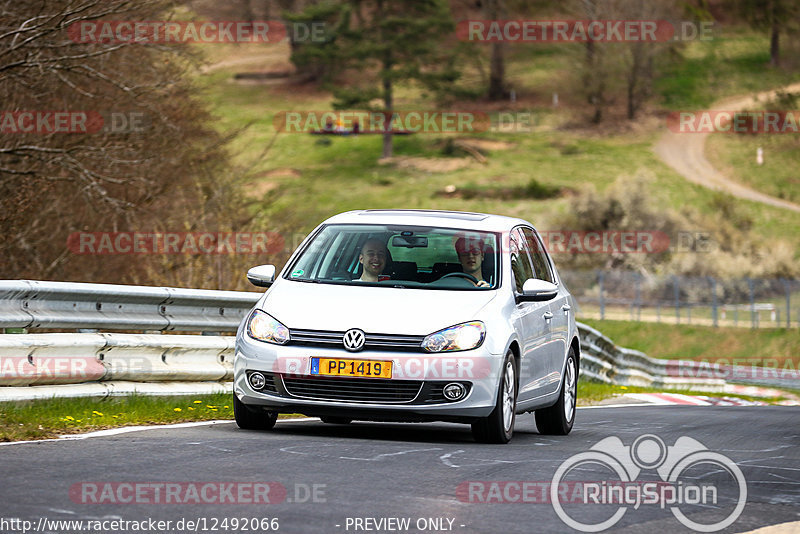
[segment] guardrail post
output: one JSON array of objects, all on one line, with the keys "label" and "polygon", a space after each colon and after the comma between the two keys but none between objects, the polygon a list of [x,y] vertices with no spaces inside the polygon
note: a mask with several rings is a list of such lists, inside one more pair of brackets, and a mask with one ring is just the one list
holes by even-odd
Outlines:
[{"label": "guardrail post", "polygon": [[605,310],[604,289],[604,285],[603,283],[604,279],[604,275],[603,271],[598,271],[598,281],[599,295],[600,317],[601,320],[605,319]]},{"label": "guardrail post", "polygon": [[635,274],[635,306],[637,311],[636,320],[639,321],[641,320],[641,274],[637,272]]},{"label": "guardrail post", "polygon": [[787,329],[791,328],[790,311],[790,304],[791,306],[790,300],[791,290],[789,281],[785,279],[781,279],[783,285],[785,290],[786,310],[786,327]]},{"label": "guardrail post", "polygon": [[751,315],[751,328],[757,328],[757,322],[755,306],[754,289],[754,283],[752,279],[748,278],[747,279],[749,290],[750,301]]},{"label": "guardrail post", "polygon": [[716,287],[716,281],[714,277],[709,277],[711,285],[712,307],[712,321],[714,327],[718,327],[718,307]]},{"label": "guardrail post", "polygon": [[674,299],[676,319],[676,324],[680,324],[680,308],[679,295],[680,293],[678,276],[673,276]]}]

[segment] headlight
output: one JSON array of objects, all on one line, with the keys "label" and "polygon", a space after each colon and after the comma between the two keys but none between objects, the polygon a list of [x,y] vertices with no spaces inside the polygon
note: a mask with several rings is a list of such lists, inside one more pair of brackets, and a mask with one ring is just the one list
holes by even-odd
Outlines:
[{"label": "headlight", "polygon": [[284,344],[289,341],[290,337],[288,328],[268,314],[260,310],[256,309],[249,317],[247,325],[247,334],[252,338],[261,341],[278,344]]},{"label": "headlight", "polygon": [[422,347],[429,352],[457,351],[473,349],[481,345],[485,338],[485,327],[483,323],[479,321],[473,321],[453,326],[439,331],[426,336],[422,343]]}]

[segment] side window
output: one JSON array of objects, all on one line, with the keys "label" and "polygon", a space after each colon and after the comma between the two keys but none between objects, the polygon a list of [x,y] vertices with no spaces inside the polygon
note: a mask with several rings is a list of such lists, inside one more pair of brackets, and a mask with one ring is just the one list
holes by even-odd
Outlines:
[{"label": "side window", "polygon": [[549,282],[554,283],[554,277],[543,245],[539,239],[530,228],[522,228],[522,230],[532,262],[533,266],[534,277]]},{"label": "side window", "polygon": [[533,270],[524,244],[523,237],[518,230],[514,230],[510,233],[509,248],[511,263],[515,286],[518,293],[522,292],[523,285],[526,280],[533,277]]}]

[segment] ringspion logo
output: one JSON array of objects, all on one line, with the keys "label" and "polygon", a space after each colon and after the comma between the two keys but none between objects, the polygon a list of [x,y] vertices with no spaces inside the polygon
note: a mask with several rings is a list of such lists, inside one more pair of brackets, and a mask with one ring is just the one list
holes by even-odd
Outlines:
[{"label": "ringspion logo", "polygon": [[[615,526],[628,511],[652,504],[667,508],[680,523],[690,529],[702,532],[715,532],[729,526],[738,519],[744,508],[747,496],[747,485],[741,469],[728,457],[712,451],[693,438],[682,436],[672,446],[668,446],[658,436],[647,434],[640,436],[628,447],[616,436],[606,438],[598,442],[587,451],[571,456],[557,468],[550,485],[550,501],[559,518],[569,527],[582,532],[599,532]],[[573,476],[585,477],[587,473],[596,473],[601,470],[611,475],[608,479],[581,484],[580,500],[564,501],[559,490]],[[654,470],[660,479],[633,485],[644,471]],[[600,513],[597,506],[604,508],[613,507],[609,518]],[[587,515],[587,505],[598,512],[590,519]],[[714,514],[700,515],[696,511],[714,509]],[[685,513],[692,510],[691,518]]]}]

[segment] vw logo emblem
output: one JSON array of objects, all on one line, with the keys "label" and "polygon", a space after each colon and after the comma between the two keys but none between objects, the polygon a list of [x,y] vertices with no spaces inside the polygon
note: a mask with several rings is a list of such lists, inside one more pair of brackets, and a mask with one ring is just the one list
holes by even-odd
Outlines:
[{"label": "vw logo emblem", "polygon": [[351,329],[346,331],[343,337],[343,344],[346,350],[353,352],[359,351],[363,349],[365,342],[365,333],[359,329]]}]

